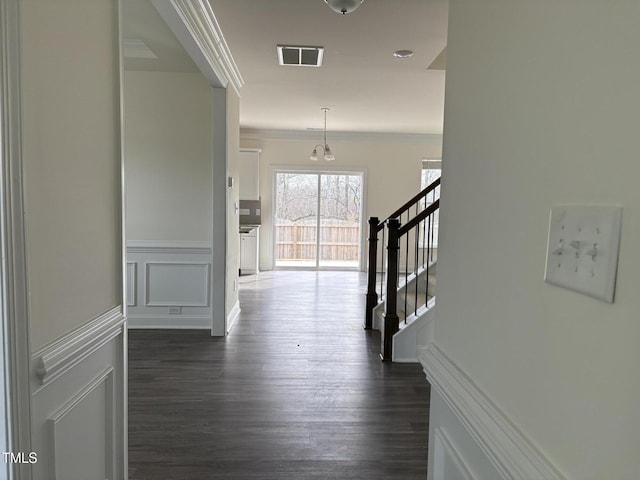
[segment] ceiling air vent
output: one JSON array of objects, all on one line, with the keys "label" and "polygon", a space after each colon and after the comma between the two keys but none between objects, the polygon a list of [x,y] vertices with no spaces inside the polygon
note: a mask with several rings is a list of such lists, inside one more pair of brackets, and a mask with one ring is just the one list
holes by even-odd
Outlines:
[{"label": "ceiling air vent", "polygon": [[279,65],[301,66],[320,67],[322,63],[324,47],[307,46],[277,45]]}]

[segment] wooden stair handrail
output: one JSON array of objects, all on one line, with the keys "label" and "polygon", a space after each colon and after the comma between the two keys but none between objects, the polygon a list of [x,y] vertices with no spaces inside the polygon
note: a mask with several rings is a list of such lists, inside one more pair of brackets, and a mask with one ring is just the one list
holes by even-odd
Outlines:
[{"label": "wooden stair handrail", "polygon": [[[388,238],[387,251],[387,279],[385,301],[385,307],[382,336],[381,357],[383,361],[392,361],[393,355],[393,337],[399,330],[399,318],[397,310],[397,292],[399,273],[399,267],[400,239],[409,232],[419,226],[439,209],[439,198],[403,226],[397,218],[392,218],[387,221]],[[415,274],[418,275],[418,250],[419,232],[415,239],[416,244],[415,257]],[[425,292],[425,305],[428,299],[428,290],[429,262],[427,253],[426,273],[427,279],[427,286]],[[407,252],[405,267],[407,267],[409,258],[408,248],[409,242],[408,234],[406,238],[407,246]],[[404,317],[406,323],[407,313],[407,298],[405,293]],[[405,286],[408,285],[409,268],[405,268]],[[417,280],[415,284],[416,300],[418,296],[418,285]],[[428,250],[432,247],[427,243]],[[417,300],[415,306],[417,313]]]},{"label": "wooden stair handrail", "polygon": [[417,194],[408,201],[402,206],[392,213],[384,220],[380,222],[377,228],[377,231],[380,231],[384,226],[387,221],[392,218],[397,218],[425,197],[439,186],[440,186],[441,178],[438,178],[423,190]]},{"label": "wooden stair handrail", "polygon": [[439,208],[439,199],[434,201],[431,205],[417,215],[411,220],[405,224],[400,227],[398,231],[398,236],[401,237],[406,234],[412,229],[424,220],[433,213]]},{"label": "wooden stair handrail", "polygon": [[[385,232],[389,232],[390,224],[395,222],[396,233],[394,232],[398,239],[408,230],[422,221],[434,212],[439,207],[439,200],[435,201],[422,212],[418,212],[420,206],[419,202],[426,198],[428,194],[434,192],[434,198],[436,188],[440,186],[441,180],[439,177],[413,197],[407,202],[382,221],[375,217],[370,217],[368,242],[369,246],[368,265],[367,284],[364,329],[371,329],[373,325],[373,311],[378,303],[385,295],[385,289],[382,284],[385,277],[388,272],[388,265],[384,265],[385,254],[382,249],[382,261],[378,265],[378,234],[382,231],[382,247],[388,251],[388,244],[384,246],[385,240]],[[400,232],[401,220],[400,216],[406,212],[408,218],[412,214],[408,211],[415,205],[416,207],[416,217],[408,222],[402,233]],[[380,279],[380,296],[376,288],[378,269],[379,265],[382,269],[382,275]]]}]

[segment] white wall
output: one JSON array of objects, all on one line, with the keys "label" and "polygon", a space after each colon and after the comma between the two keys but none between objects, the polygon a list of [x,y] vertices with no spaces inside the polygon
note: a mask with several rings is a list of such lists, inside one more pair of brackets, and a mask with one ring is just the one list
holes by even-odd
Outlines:
[{"label": "white wall", "polygon": [[99,314],[121,303],[121,271],[119,161],[119,139],[117,22],[113,2],[99,1],[88,5],[78,1],[52,2],[30,0],[22,2],[23,136],[23,154],[25,169],[25,215],[29,271],[31,338],[32,348],[36,350]]},{"label": "white wall", "polygon": [[212,276],[211,251],[213,212],[213,113],[212,88],[202,74],[194,73],[125,71],[125,139],[127,200],[128,294],[130,328],[212,328],[212,284],[220,285]]},{"label": "white wall", "polygon": [[180,241],[211,241],[212,197],[212,97],[211,88],[206,79],[198,73],[149,72],[125,71],[125,145],[127,189],[127,240]]},{"label": "white wall", "polygon": [[425,157],[439,157],[441,149],[439,136],[411,143],[399,139],[396,143],[385,135],[379,140],[369,138],[358,141],[329,142],[337,160],[330,162],[313,162],[308,159],[314,144],[314,140],[269,140],[241,139],[242,148],[261,148],[260,163],[260,191],[262,203],[262,224],[260,232],[260,270],[272,269],[272,202],[272,184],[273,166],[302,166],[308,168],[350,168],[367,171],[364,217],[378,216],[381,220],[420,191],[421,160]]},{"label": "white wall", "polygon": [[52,478],[73,480],[126,478],[126,349],[123,289],[120,92],[118,0],[69,0],[59,1],[25,0],[20,2],[22,115],[26,250],[28,263],[29,315],[32,354],[29,378],[21,379],[30,384],[31,428],[32,450],[39,460],[32,466],[34,479]]},{"label": "white wall", "polygon": [[[638,379],[640,324],[637,273],[640,260],[640,205],[638,139],[640,63],[635,60],[640,39],[640,3],[623,0],[550,2],[545,0],[490,1],[450,0],[442,197],[435,336],[435,343],[492,399],[505,415],[571,479],[639,479],[640,461],[636,451],[640,441],[640,383]],[[616,299],[613,305],[543,283],[550,206],[561,203],[622,204],[624,208]]]},{"label": "white wall", "polygon": [[240,141],[239,136],[240,132],[239,121],[240,99],[237,93],[229,86],[226,90],[226,109],[227,119],[226,123],[227,139],[227,176],[233,178],[235,187],[228,190],[227,205],[227,238],[226,261],[226,309],[227,325],[235,320],[233,312],[239,308],[238,301],[238,287],[237,283],[239,264],[239,218],[236,206],[239,199],[239,155]]}]

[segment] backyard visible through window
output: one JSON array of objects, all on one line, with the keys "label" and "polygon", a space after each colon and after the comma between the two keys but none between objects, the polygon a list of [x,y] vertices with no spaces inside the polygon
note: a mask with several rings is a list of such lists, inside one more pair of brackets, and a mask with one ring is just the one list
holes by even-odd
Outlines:
[{"label": "backyard visible through window", "polygon": [[[427,166],[429,162],[423,162],[423,167],[421,171],[421,189],[424,189],[437,179],[441,177],[441,168],[430,168]],[[434,213],[432,228],[433,227],[432,244],[436,248],[438,244],[439,222],[439,210]],[[421,208],[427,208],[432,203],[433,199],[440,198],[440,186],[437,186],[433,194],[426,196]],[[422,243],[425,243],[424,239]]]},{"label": "backyard visible through window", "polygon": [[275,220],[275,267],[338,268],[358,268],[360,252],[361,222],[362,175],[351,173],[333,173],[277,172],[275,178],[276,185]]}]

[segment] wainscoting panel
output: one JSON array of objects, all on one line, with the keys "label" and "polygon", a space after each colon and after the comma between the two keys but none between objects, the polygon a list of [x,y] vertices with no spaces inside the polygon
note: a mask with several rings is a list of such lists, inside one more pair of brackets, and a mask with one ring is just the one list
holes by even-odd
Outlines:
[{"label": "wainscoting panel", "polygon": [[150,307],[180,306],[209,307],[210,275],[210,263],[196,263],[160,262],[146,262],[146,297],[145,306]]},{"label": "wainscoting panel", "polygon": [[[115,419],[113,392],[113,369],[109,368],[98,376],[92,383],[74,397],[59,411],[54,414],[49,421],[51,426],[51,440],[54,450],[52,460],[56,478],[62,479],[77,478],[89,478],[94,475],[98,478],[113,479],[113,456],[112,447],[114,439],[111,426]],[[76,441],[79,432],[85,432],[81,444]],[[68,461],[76,457],[83,461]],[[96,412],[103,412],[107,415],[96,415]]]},{"label": "wainscoting panel", "polygon": [[138,266],[137,262],[127,262],[127,306],[130,307],[136,306],[137,296],[137,272]]},{"label": "wainscoting panel", "polygon": [[128,280],[135,288],[128,287],[128,320],[129,328],[139,328],[210,329],[212,325],[211,293],[212,289],[211,261],[212,253],[210,245],[204,242],[156,242],[130,241],[127,246],[127,263],[137,267],[128,269]]},{"label": "wainscoting panel", "polygon": [[32,404],[33,450],[37,455],[37,463],[33,464],[34,472],[33,478],[59,480],[122,480],[126,479],[125,376],[125,320],[119,307],[100,316],[32,355]]},{"label": "wainscoting panel", "polygon": [[431,398],[429,428],[429,480],[463,479],[468,480],[492,480],[533,479],[558,480],[566,478],[543,454],[509,419],[503,411],[498,408],[434,342],[420,349],[418,357],[431,385]]},{"label": "wainscoting panel", "polygon": [[457,448],[453,444],[445,432],[440,428],[434,428],[434,435],[435,442],[433,448],[434,452],[433,457],[433,480],[477,480],[465,463]]}]

